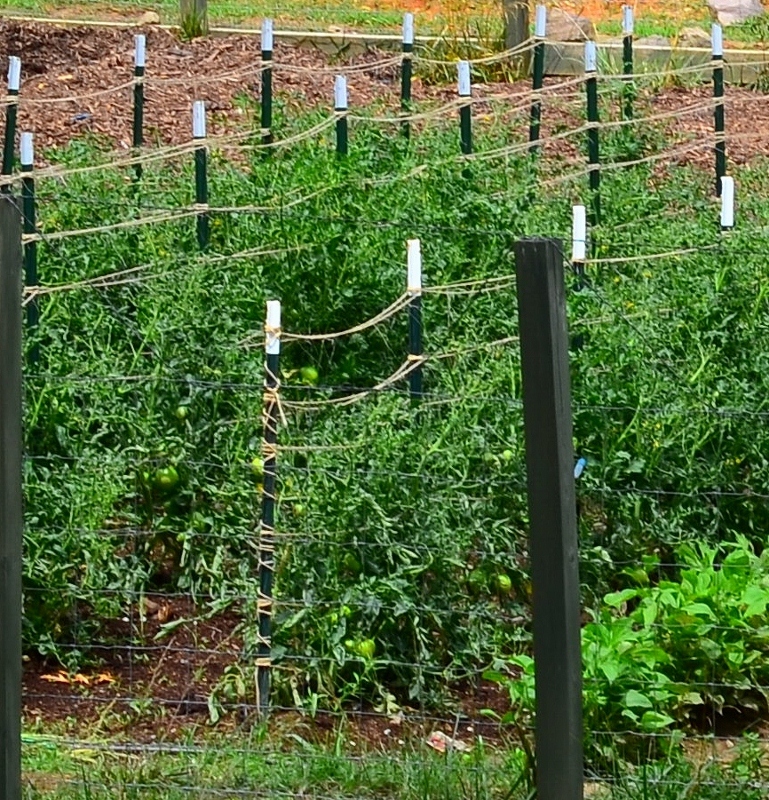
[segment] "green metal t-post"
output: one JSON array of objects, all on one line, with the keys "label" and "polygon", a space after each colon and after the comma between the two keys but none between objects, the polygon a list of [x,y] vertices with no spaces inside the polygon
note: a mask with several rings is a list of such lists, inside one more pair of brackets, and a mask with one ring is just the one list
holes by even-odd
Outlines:
[{"label": "green metal t-post", "polygon": [[198,247],[201,251],[207,249],[210,235],[208,205],[207,152],[204,142],[206,138],[206,126],[205,103],[201,101],[195,101],[193,108],[193,139],[201,143],[195,149],[195,176],[196,204],[198,208],[196,223]]},{"label": "green metal t-post", "polygon": [[597,80],[597,56],[595,42],[587,41],[585,47],[585,62],[588,128],[587,134],[588,142],[589,179],[591,195],[591,227],[600,224],[601,214],[600,189],[599,124]]},{"label": "green metal t-post", "polygon": [[[37,232],[36,225],[36,214],[35,181],[33,176],[34,154],[32,133],[25,132],[21,134],[20,143],[20,155],[22,175],[22,200],[23,232],[25,236],[23,247],[25,284],[28,288],[38,286],[37,242],[34,237]],[[31,337],[36,337],[39,321],[39,306],[37,298],[33,297],[27,307],[27,325]],[[40,355],[39,346],[35,341],[30,351],[30,359],[33,364],[38,364]]]},{"label": "green metal t-post", "polygon": [[[422,332],[422,271],[421,244],[419,238],[407,241],[407,291],[410,297],[409,306],[409,358],[420,359],[423,355]],[[409,374],[410,394],[412,401],[419,400],[423,393],[423,370],[421,364],[412,368]]]},{"label": "green metal t-post", "polygon": [[[135,37],[135,54],[133,98],[134,102],[133,115],[133,148],[137,157],[143,144],[144,97],[144,83],[146,60],[146,36],[138,33]],[[137,180],[141,179],[143,172],[142,163],[135,163],[135,173]]]},{"label": "green metal t-post", "polygon": [[275,523],[277,469],[277,429],[279,417],[279,387],[281,312],[280,301],[268,301],[265,331],[265,395],[263,445],[264,468],[259,551],[259,565],[258,620],[257,701],[259,713],[262,718],[268,715],[270,703],[270,686],[272,649],[271,644],[273,597],[272,587],[274,570]]},{"label": "green metal t-post", "polygon": [[458,94],[460,98],[465,98],[467,102],[460,107],[460,150],[463,155],[469,155],[473,152],[472,129],[471,94],[471,81],[470,64],[466,61],[460,61],[458,64]]},{"label": "green metal t-post", "polygon": [[[405,13],[403,21],[402,56],[401,67],[401,113],[405,116],[411,114],[413,61],[414,39],[414,18],[412,13]],[[405,118],[401,124],[401,131],[406,140],[410,140],[410,122]]]},{"label": "green metal t-post", "polygon": [[[9,60],[8,77],[8,103],[6,107],[6,120],[3,149],[2,168],[2,175],[11,175],[13,171],[15,151],[15,144],[18,110],[18,97],[20,89],[21,63],[19,57],[11,56]],[[10,193],[10,186],[4,186],[4,191]]]},{"label": "green metal t-post", "polygon": [[717,196],[721,195],[721,179],[726,173],[725,113],[724,104],[724,72],[723,49],[723,32],[720,24],[714,23],[712,27],[712,36],[713,84],[715,105],[714,114],[715,140],[715,157],[716,191]]},{"label": "green metal t-post", "polygon": [[633,118],[633,109],[635,90],[633,81],[634,65],[633,45],[634,25],[634,12],[631,6],[626,5],[622,7],[623,41],[623,72],[624,76],[623,93],[623,118],[629,120]]},{"label": "green metal t-post", "polygon": [[0,387],[0,532],[0,797],[4,800],[22,800],[21,767],[22,621],[22,374],[21,264],[22,260],[20,216],[13,197],[0,196]]},{"label": "green metal t-post", "polygon": [[[272,123],[273,89],[272,83],[273,69],[272,65],[274,36],[272,19],[263,19],[261,34],[261,53],[262,61],[261,84],[261,125],[262,145],[269,146],[273,142]],[[270,150],[268,146],[265,153],[269,154]]]},{"label": "green metal t-post", "polygon": [[539,93],[543,87],[545,60],[545,45],[547,10],[545,6],[539,4],[536,9],[535,28],[535,40],[533,66],[532,93],[533,97],[530,115],[530,123],[529,140],[531,144],[530,150],[535,154],[539,151],[538,141],[540,136],[541,112],[541,97]]},{"label": "green metal t-post", "polygon": [[347,78],[343,75],[337,75],[335,79],[334,94],[334,107],[337,115],[336,128],[336,153],[338,157],[345,157],[348,153],[348,121],[347,117],[348,107]]}]

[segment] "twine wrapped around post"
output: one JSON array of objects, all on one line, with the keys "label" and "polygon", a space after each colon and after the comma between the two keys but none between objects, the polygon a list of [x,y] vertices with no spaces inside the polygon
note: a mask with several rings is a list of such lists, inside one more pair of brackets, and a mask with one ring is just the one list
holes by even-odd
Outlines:
[{"label": "twine wrapped around post", "polygon": [[264,469],[259,544],[259,584],[257,606],[258,622],[257,683],[257,704],[260,716],[265,717],[269,710],[269,700],[271,672],[272,587],[274,569],[276,485],[277,469],[277,429],[281,417],[279,368],[281,325],[281,305],[279,301],[268,301],[265,329],[265,373],[263,403],[263,431],[262,452]]}]

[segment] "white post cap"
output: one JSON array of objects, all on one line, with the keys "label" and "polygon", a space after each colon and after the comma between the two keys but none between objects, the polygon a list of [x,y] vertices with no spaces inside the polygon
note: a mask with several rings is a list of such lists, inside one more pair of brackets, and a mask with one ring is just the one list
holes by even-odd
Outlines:
[{"label": "white post cap", "polygon": [[199,100],[194,102],[193,107],[193,138],[206,138],[206,113],[204,101]]},{"label": "white post cap", "polygon": [[734,209],[735,193],[735,185],[733,177],[727,176],[721,177],[721,218],[720,223],[722,229],[730,229],[734,227],[735,221]]},{"label": "white post cap", "polygon": [[146,36],[143,34],[137,34],[134,38],[134,63],[136,68],[144,68],[146,65]]},{"label": "white post cap", "polygon": [[410,45],[414,45],[414,15],[410,12],[404,13],[402,30],[403,32],[403,44]]},{"label": "white post cap", "polygon": [[713,57],[723,57],[723,30],[720,24],[713,22],[711,31],[712,53]]},{"label": "white post cap", "polygon": [[572,262],[584,262],[586,259],[587,227],[586,220],[586,208],[582,205],[573,205],[572,246]]},{"label": "white post cap", "polygon": [[535,15],[535,37],[540,38],[546,38],[547,16],[547,8],[543,5],[537,5]]},{"label": "white post cap", "polygon": [[21,68],[21,58],[14,56],[9,56],[8,77],[8,90],[17,92],[20,90]]},{"label": "white post cap", "polygon": [[410,294],[420,294],[422,289],[422,270],[421,243],[419,239],[411,239],[407,241],[407,289]]},{"label": "white post cap", "polygon": [[468,61],[460,61],[458,64],[458,92],[459,96],[467,97],[471,96],[471,86],[470,65]]},{"label": "white post cap", "polygon": [[267,354],[273,355],[280,353],[281,306],[280,301],[275,300],[271,300],[266,303],[265,349]]},{"label": "white post cap", "polygon": [[33,166],[34,160],[33,134],[30,132],[22,132],[20,138],[20,159],[22,167]]},{"label": "white post cap", "polygon": [[270,52],[273,50],[274,40],[274,30],[273,21],[270,17],[263,20],[261,28],[261,50],[264,52]]},{"label": "white post cap", "polygon": [[335,79],[334,90],[334,104],[335,110],[348,110],[348,104],[347,79],[345,75],[337,75]]},{"label": "white post cap", "polygon": [[597,69],[597,52],[596,43],[593,41],[587,41],[585,44],[585,53],[584,57],[585,61],[585,72],[595,72]]},{"label": "white post cap", "polygon": [[622,10],[622,28],[624,36],[631,36],[634,32],[634,14],[633,7],[629,5],[623,5]]}]

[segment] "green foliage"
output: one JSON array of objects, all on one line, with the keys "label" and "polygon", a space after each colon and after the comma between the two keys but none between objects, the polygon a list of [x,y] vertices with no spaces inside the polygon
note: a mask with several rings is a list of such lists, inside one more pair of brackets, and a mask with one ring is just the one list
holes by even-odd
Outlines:
[{"label": "green foliage", "polygon": [[[260,497],[264,301],[280,297],[287,331],[326,334],[366,320],[393,302],[405,288],[405,239],[422,238],[427,286],[511,275],[511,243],[522,234],[570,237],[571,202],[586,198],[585,178],[568,179],[568,162],[505,155],[474,162],[469,178],[459,161],[457,125],[431,125],[406,145],[395,132],[354,122],[349,159],[339,162],[328,135],[265,156],[241,150],[234,161],[211,153],[211,205],[258,206],[258,210],[212,214],[210,254],[196,253],[193,219],[42,243],[40,270],[46,284],[66,284],[139,266],[137,285],[53,293],[41,299],[41,368],[26,377],[26,644],[72,665],[93,655],[86,643],[111,639],[110,620],[124,616],[145,592],[184,592],[209,611],[229,606],[242,617],[243,666],[232,668],[213,703],[228,704],[252,689],[251,662],[256,646],[256,534]],[[519,358],[517,344],[475,347],[518,334],[515,292],[510,280],[480,294],[424,295],[426,352],[447,356],[425,366],[428,400],[417,410],[399,387],[348,405],[286,410],[288,426],[280,430],[275,650],[278,697],[313,710],[362,696],[379,706],[448,702],[447,687],[528,650],[530,609]],[[578,486],[585,605],[626,587],[625,568],[644,571],[642,555],[669,560],[743,537],[762,550],[769,513],[757,491],[769,477],[765,426],[757,422],[768,397],[766,252],[769,170],[760,162],[737,170],[740,228],[721,237],[708,174],[681,165],[671,172],[646,163],[603,173],[604,226],[592,234],[596,255],[613,260],[589,269],[589,289],[567,293],[569,319],[585,345],[572,353],[575,447],[589,464]],[[697,679],[695,662],[707,654],[687,639],[677,650],[658,631],[672,610],[645,628],[632,614],[664,585],[650,580],[625,613],[602,612],[585,630],[594,664],[596,725],[665,730],[699,708],[677,685]],[[108,224],[192,202],[193,179],[189,158],[146,169],[140,195],[120,169],[74,174],[59,183],[40,182],[40,213],[44,233]],[[287,342],[282,355],[282,391],[289,400],[340,400],[391,375],[405,359],[407,336],[404,314],[371,330],[327,342]],[[727,683],[754,682],[759,641],[748,619],[735,635],[746,640],[741,662],[724,641],[715,664]],[[624,133],[604,140],[603,163],[657,154],[664,143],[659,132],[636,138]],[[477,150],[488,153],[516,140],[504,121],[476,125]],[[48,156],[71,166],[93,165],[105,156],[92,140]],[[757,698],[741,688],[702,701],[745,706]],[[284,127],[286,136],[320,121],[316,114]],[[607,651],[619,658],[609,681]]]},{"label": "green foliage", "polygon": [[[766,685],[769,681],[769,631],[765,619],[769,601],[768,550],[758,556],[746,537],[739,537],[735,543],[720,548],[700,543],[684,544],[676,551],[682,567],[677,578],[665,578],[657,557],[645,557],[643,569],[628,572],[639,586],[607,594],[593,621],[582,627],[582,646],[585,726],[590,746],[607,759],[614,755],[617,742],[603,738],[602,733],[630,731],[639,737],[671,729],[675,722],[691,725],[721,713],[725,707],[754,714],[767,713]],[[491,671],[486,676],[509,687],[512,708],[502,722],[513,722],[520,714],[534,711],[534,662],[529,656],[518,656],[510,661],[511,672]]]}]

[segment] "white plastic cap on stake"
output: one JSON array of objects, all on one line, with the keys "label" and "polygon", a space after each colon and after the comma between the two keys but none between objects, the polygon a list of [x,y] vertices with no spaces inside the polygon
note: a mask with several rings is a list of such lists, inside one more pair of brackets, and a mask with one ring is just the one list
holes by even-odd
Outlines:
[{"label": "white plastic cap on stake", "polygon": [[134,52],[134,63],[136,68],[144,68],[146,65],[146,36],[143,34],[137,34],[134,38],[135,49]]},{"label": "white plastic cap on stake", "polygon": [[711,31],[712,51],[713,57],[719,58],[723,57],[723,30],[720,24],[713,22]]},{"label": "white plastic cap on stake", "polygon": [[335,110],[339,111],[348,109],[347,79],[345,75],[337,75],[335,79],[334,92],[334,102]]},{"label": "white plastic cap on stake", "polygon": [[9,57],[8,76],[8,90],[18,92],[20,89],[21,67],[21,58],[14,56]]},{"label": "white plastic cap on stake", "polygon": [[403,44],[410,45],[414,45],[414,15],[410,12],[404,13],[403,22]]},{"label": "white plastic cap on stake", "polygon": [[29,167],[33,166],[34,160],[33,134],[29,132],[22,132],[20,138],[20,159],[22,167]]},{"label": "white plastic cap on stake", "polygon": [[270,52],[273,50],[274,40],[274,30],[273,21],[270,17],[263,20],[261,28],[261,48],[262,52]]},{"label": "white plastic cap on stake", "polygon": [[733,177],[728,176],[721,176],[721,221],[720,219],[721,228],[725,230],[734,228],[734,213],[735,186]]},{"label": "white plastic cap on stake", "polygon": [[623,35],[628,36],[632,35],[634,32],[634,14],[633,7],[629,5],[623,5],[622,10],[622,23]]},{"label": "white plastic cap on stake", "polygon": [[275,355],[280,353],[281,304],[278,300],[269,300],[267,304],[265,332],[265,350],[268,355]]},{"label": "white plastic cap on stake", "polygon": [[471,88],[470,65],[468,61],[460,61],[458,64],[458,92],[459,96],[467,97],[471,96]]},{"label": "white plastic cap on stake", "polygon": [[547,13],[547,8],[543,5],[536,5],[535,28],[535,38],[546,38]]},{"label": "white plastic cap on stake", "polygon": [[193,137],[197,139],[204,138],[206,137],[206,114],[204,101],[199,100],[194,102],[193,107]]},{"label": "white plastic cap on stake", "polygon": [[421,243],[419,239],[411,239],[407,241],[407,289],[409,294],[414,295],[421,294],[422,286],[422,270]]},{"label": "white plastic cap on stake", "polygon": [[593,41],[587,41],[585,44],[585,72],[595,72],[597,69],[597,52],[596,43]]},{"label": "white plastic cap on stake", "polygon": [[587,227],[586,220],[586,208],[582,205],[574,205],[573,210],[572,241],[572,262],[582,263],[586,260]]}]

